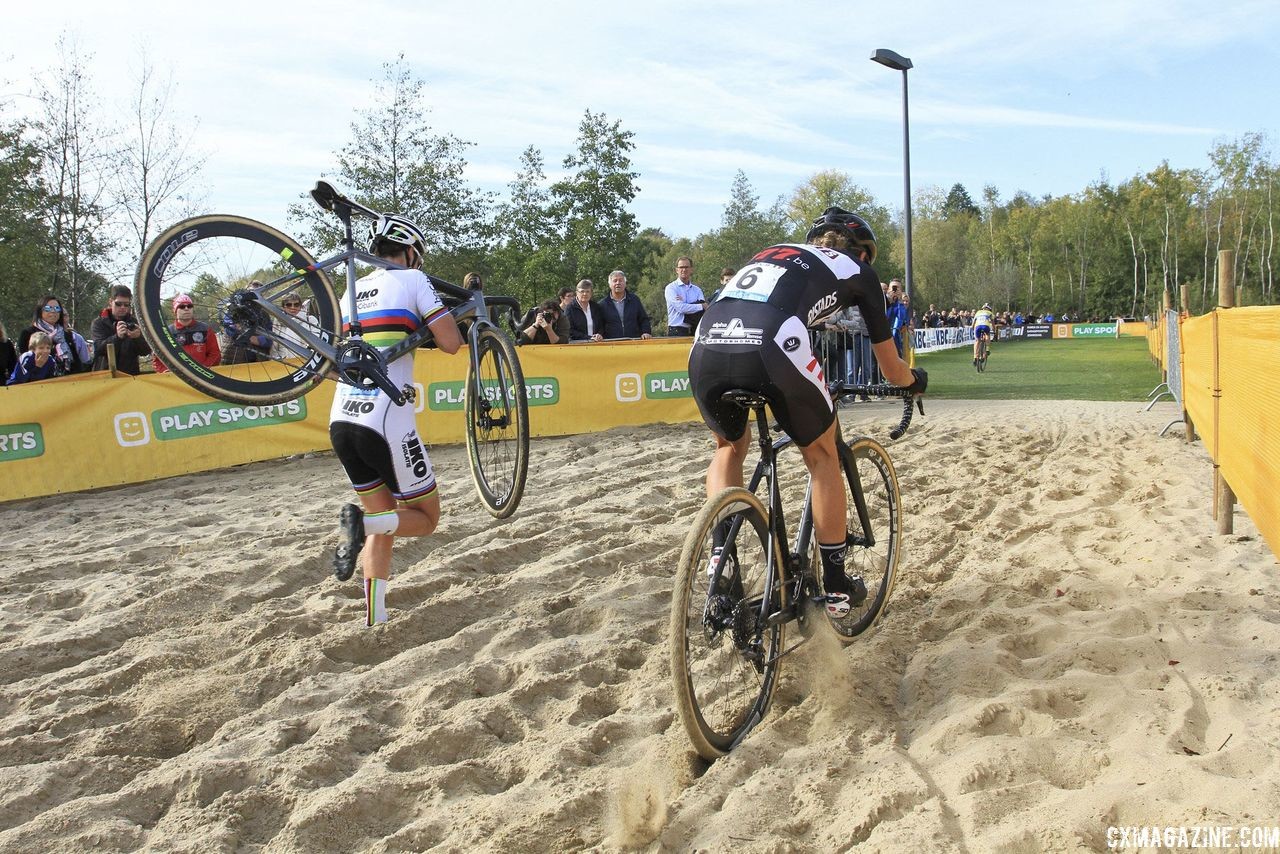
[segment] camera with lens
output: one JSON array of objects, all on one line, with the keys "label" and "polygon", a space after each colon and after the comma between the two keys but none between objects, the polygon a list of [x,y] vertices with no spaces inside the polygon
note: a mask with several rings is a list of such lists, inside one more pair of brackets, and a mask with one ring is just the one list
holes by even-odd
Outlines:
[{"label": "camera with lens", "polygon": [[546,324],[554,324],[557,318],[552,311],[543,311],[538,315]]},{"label": "camera with lens", "polygon": [[132,331],[138,329],[138,324],[133,321],[125,321],[125,325],[127,330]]}]

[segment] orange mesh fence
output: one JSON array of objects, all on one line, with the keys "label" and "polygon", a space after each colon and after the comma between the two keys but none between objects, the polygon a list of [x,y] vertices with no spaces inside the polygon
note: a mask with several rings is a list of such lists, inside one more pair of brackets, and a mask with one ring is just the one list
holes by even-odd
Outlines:
[{"label": "orange mesh fence", "polygon": [[1218,352],[1221,395],[1219,401],[1217,455],[1214,460],[1220,465],[1224,476],[1274,552],[1280,555],[1280,499],[1276,488],[1280,481],[1280,381],[1274,367],[1280,364],[1280,307],[1246,307],[1218,312]]},{"label": "orange mesh fence", "polygon": [[1280,378],[1271,367],[1280,363],[1280,307],[1250,307],[1218,310],[1208,315],[1184,319],[1180,325],[1183,402],[1208,452],[1272,550],[1280,558],[1280,498],[1275,485],[1280,482]]}]

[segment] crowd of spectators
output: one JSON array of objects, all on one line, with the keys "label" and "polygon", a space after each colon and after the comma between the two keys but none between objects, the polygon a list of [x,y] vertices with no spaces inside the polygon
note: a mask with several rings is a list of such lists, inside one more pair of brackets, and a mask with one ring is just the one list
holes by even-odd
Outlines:
[{"label": "crowd of spectators", "polygon": [[[134,317],[132,294],[127,286],[112,287],[107,304],[92,321],[89,340],[77,332],[59,297],[48,293],[35,304],[31,323],[13,341],[0,323],[0,384],[17,384],[110,367],[109,352],[114,351],[115,370],[137,376],[147,355],[156,373],[168,368],[151,350]],[[562,287],[556,297],[529,309],[518,322],[512,317],[515,333],[522,344],[556,344],[652,338],[654,325],[642,301],[628,289],[624,270],[610,272],[606,292],[596,300],[593,280],[584,277],[572,288]],[[229,318],[197,318],[193,298],[181,293],[172,300],[173,320],[169,329],[191,357],[206,366],[291,358],[303,344],[289,329],[272,330],[270,319],[250,330],[239,330]],[[865,324],[856,309],[846,309],[826,323],[828,361],[841,376],[857,381],[871,381],[874,368]],[[974,311],[953,306],[948,311],[931,304],[922,315],[913,309],[899,279],[883,283],[888,319],[896,346],[901,354],[905,337],[915,328],[972,327]],[[667,337],[692,337],[708,303],[714,301],[718,288],[709,299],[693,280],[693,261],[684,255],[676,261],[675,279],[666,286]],[[996,312],[998,326],[1019,326],[1036,323],[1077,322],[1069,313],[1039,315],[1017,311]],[[314,323],[301,296],[291,292],[281,299],[283,309],[309,326]],[[480,274],[467,273],[463,286],[479,290],[483,287]],[[737,274],[732,267],[720,270],[721,289]]]}]

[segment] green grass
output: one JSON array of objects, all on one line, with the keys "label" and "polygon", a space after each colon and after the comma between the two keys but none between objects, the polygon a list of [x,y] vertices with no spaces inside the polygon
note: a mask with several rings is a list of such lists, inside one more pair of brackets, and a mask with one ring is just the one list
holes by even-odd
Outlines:
[{"label": "green grass", "polygon": [[972,348],[968,347],[917,355],[915,364],[929,372],[928,396],[939,398],[988,400],[1007,399],[1116,400],[1143,400],[1160,381],[1159,369],[1151,362],[1145,338],[1124,337],[1119,339],[1043,340],[998,343],[991,353],[984,373],[979,374],[972,363]]}]

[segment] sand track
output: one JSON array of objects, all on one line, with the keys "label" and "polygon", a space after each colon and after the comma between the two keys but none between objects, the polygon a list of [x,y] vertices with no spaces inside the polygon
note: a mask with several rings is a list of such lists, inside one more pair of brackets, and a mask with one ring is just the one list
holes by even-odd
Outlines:
[{"label": "sand track", "polygon": [[[1207,512],[1211,468],[1202,448],[1157,435],[1169,415],[1126,404],[932,402],[907,438],[892,446],[907,514],[904,571],[881,629],[848,649],[812,642],[789,662],[770,716],[734,754],[708,767],[691,754],[671,704],[666,644],[671,577],[687,523],[700,505],[708,439],[688,424],[534,442],[530,486],[517,517],[497,525],[478,509],[460,448],[434,450],[447,516],[436,537],[397,545],[387,627],[363,628],[358,581],[342,585],[327,576],[336,509],[347,493],[336,462],[326,455],[0,507],[0,646],[0,850],[378,851],[442,850],[847,850],[1018,851],[1105,850],[1108,824],[1280,824],[1280,703],[1277,563],[1242,512],[1233,537],[1216,537]],[[845,430],[883,436],[895,413],[886,406],[844,413]]]}]

